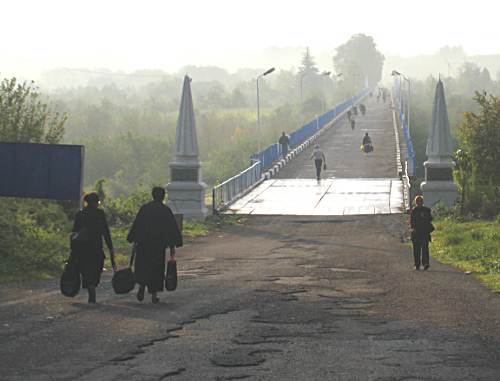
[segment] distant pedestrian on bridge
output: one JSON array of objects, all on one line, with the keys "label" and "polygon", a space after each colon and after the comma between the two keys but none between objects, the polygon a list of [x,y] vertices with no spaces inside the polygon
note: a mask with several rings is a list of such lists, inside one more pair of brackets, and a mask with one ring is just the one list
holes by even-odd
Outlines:
[{"label": "distant pedestrian on bridge", "polygon": [[360,104],[359,107],[362,115],[364,116],[366,112],[366,106],[364,104]]},{"label": "distant pedestrian on bridge", "polygon": [[372,143],[371,138],[368,133],[369,132],[366,132],[364,137],[363,138],[361,147],[362,147],[363,152],[368,153],[373,151],[373,147]]},{"label": "distant pedestrian on bridge", "polygon": [[71,255],[76,259],[82,278],[82,288],[86,288],[88,292],[88,303],[96,303],[96,288],[100,282],[102,272],[105,258],[102,239],[104,239],[109,250],[110,257],[113,270],[116,270],[113,245],[105,214],[102,210],[98,208],[100,201],[97,193],[88,193],[83,199],[85,205],[83,209],[77,212],[74,222],[72,240],[72,251]]},{"label": "distant pedestrian on bridge", "polygon": [[165,277],[166,251],[168,246],[171,259],[175,259],[175,248],[183,245],[182,236],[173,213],[170,208],[163,203],[165,196],[165,190],[161,187],[154,187],[152,191],[153,201],[149,202],[141,207],[134,221],[127,238],[128,242],[133,242],[136,246],[135,275],[136,282],[140,286],[136,297],[139,301],[143,300],[146,286],[151,295],[153,303],[158,303],[159,299],[157,293],[163,291]]},{"label": "distant pedestrian on bridge", "polygon": [[313,151],[310,157],[311,159],[314,158],[315,165],[316,169],[316,175],[318,182],[321,178],[321,172],[322,168],[326,170],[326,159],[323,151],[318,143],[315,143]]},{"label": "distant pedestrian on bridge", "polygon": [[429,267],[429,243],[431,240],[431,234],[434,229],[432,222],[431,208],[423,206],[424,201],[423,197],[419,195],[415,199],[416,206],[411,210],[410,217],[410,226],[411,238],[413,246],[414,261],[415,265],[415,270],[419,270],[422,263],[426,271]]},{"label": "distant pedestrian on bridge", "polygon": [[279,139],[279,144],[281,145],[282,155],[284,159],[288,153],[288,151],[290,140],[289,136],[284,132],[282,132],[282,136]]}]

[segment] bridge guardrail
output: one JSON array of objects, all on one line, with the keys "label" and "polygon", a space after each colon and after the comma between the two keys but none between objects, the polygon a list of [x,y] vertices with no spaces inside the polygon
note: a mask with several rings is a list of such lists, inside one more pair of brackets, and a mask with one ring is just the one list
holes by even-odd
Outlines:
[{"label": "bridge guardrail", "polygon": [[261,163],[258,161],[242,172],[216,186],[212,190],[212,206],[214,213],[225,208],[233,201],[237,198],[240,197],[247,191],[262,181]]},{"label": "bridge guardrail", "polygon": [[410,189],[411,185],[410,182],[408,174],[407,176],[408,170],[408,161],[405,161],[405,163],[404,172],[402,176],[403,188],[403,200],[405,211],[407,212],[410,210],[411,206],[411,196]]},{"label": "bridge guardrail", "polygon": [[407,155],[406,159],[407,163],[407,170],[406,174],[411,177],[415,176],[416,172],[416,156],[413,145],[409,129],[409,116],[402,109],[402,102],[400,84],[397,86],[395,86],[393,91],[396,93],[395,102],[396,113],[401,124],[403,135],[405,142],[407,150]]}]

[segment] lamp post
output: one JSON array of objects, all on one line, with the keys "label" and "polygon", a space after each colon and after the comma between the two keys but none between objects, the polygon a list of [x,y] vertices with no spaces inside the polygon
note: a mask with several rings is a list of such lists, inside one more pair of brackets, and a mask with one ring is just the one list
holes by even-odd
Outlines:
[{"label": "lamp post", "polygon": [[261,149],[261,131],[260,112],[260,108],[259,87],[259,79],[273,72],[275,70],[274,66],[258,76],[256,80],[257,94],[257,108],[258,128],[258,150],[260,153]]},{"label": "lamp post", "polygon": [[[408,84],[408,90],[407,109],[408,132],[411,137],[410,130],[410,105],[411,87],[411,83],[409,79],[403,74],[395,70],[393,70],[391,74],[393,76],[398,76],[399,78],[403,78]],[[401,89],[400,91],[400,100],[401,98]]]}]

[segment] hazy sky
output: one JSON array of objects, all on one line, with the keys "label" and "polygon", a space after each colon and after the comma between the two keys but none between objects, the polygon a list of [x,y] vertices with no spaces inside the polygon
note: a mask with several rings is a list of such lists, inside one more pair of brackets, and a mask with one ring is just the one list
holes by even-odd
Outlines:
[{"label": "hazy sky", "polygon": [[[31,73],[54,67],[105,67],[127,71],[142,68],[156,68],[173,71],[186,64],[222,66],[232,70],[238,67],[261,67],[272,65],[261,53],[265,47],[311,47],[313,54],[333,54],[335,47],[345,42],[352,34],[361,33],[373,36],[380,50],[387,55],[399,54],[405,56],[434,52],[444,45],[462,45],[468,54],[500,54],[500,0],[476,0],[463,5],[454,0],[421,0],[417,1],[393,0],[322,1],[318,0],[296,1],[258,0],[247,1],[231,0],[14,0],[0,0],[0,33],[2,44],[0,51],[0,76]],[[290,62],[289,68],[298,62]]]}]

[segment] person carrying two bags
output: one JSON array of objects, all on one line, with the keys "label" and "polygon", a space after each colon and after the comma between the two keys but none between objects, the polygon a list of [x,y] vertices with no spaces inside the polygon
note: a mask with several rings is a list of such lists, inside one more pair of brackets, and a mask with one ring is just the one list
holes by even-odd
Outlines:
[{"label": "person carrying two bags", "polygon": [[143,301],[146,287],[152,296],[152,303],[158,303],[159,299],[157,293],[163,291],[165,279],[166,252],[167,246],[169,249],[171,260],[175,260],[175,248],[183,246],[183,239],[174,215],[169,207],[163,203],[165,196],[165,190],[160,187],[154,187],[152,191],[153,201],[145,204],[141,207],[128,234],[127,240],[135,245],[136,253],[134,274],[136,283],[140,284],[137,294],[137,300]]}]

